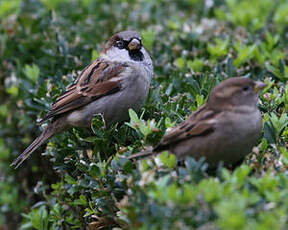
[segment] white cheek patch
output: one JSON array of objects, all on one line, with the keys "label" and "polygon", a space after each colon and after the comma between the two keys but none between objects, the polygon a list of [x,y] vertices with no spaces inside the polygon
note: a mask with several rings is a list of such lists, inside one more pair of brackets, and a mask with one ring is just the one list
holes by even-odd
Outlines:
[{"label": "white cheek patch", "polygon": [[112,47],[107,51],[105,56],[111,61],[122,62],[126,62],[131,61],[131,59],[127,50],[125,49],[121,49],[114,47]]}]

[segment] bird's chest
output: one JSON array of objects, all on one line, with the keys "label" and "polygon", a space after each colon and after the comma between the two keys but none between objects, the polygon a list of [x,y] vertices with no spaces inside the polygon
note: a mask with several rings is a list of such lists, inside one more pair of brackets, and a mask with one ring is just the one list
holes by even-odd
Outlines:
[{"label": "bird's chest", "polygon": [[260,112],[258,110],[250,113],[236,114],[231,114],[230,118],[224,121],[221,127],[217,127],[221,130],[222,134],[222,141],[223,145],[231,145],[230,147],[240,151],[244,148],[244,149],[249,148],[255,144],[259,137],[261,133],[262,121]]},{"label": "bird's chest", "polygon": [[150,82],[146,81],[144,76],[139,75],[136,71],[135,73],[129,73],[135,75],[128,76],[132,79],[125,79],[121,85],[121,89],[117,92],[100,98],[92,102],[85,106],[81,109],[74,111],[70,113],[67,119],[70,124],[74,126],[89,126],[95,114],[102,114],[104,117],[107,126],[119,122],[129,119],[128,111],[130,107],[134,110],[139,110],[145,101],[148,93],[149,87]]},{"label": "bird's chest", "polygon": [[121,90],[117,93],[113,95],[109,98],[109,107],[105,107],[104,116],[109,123],[117,122],[129,119],[128,110],[131,108],[136,111],[140,109],[143,105],[147,96],[149,91],[150,81],[150,76],[147,75],[148,73],[141,69],[136,70],[138,71],[132,71],[122,83],[121,86]]}]

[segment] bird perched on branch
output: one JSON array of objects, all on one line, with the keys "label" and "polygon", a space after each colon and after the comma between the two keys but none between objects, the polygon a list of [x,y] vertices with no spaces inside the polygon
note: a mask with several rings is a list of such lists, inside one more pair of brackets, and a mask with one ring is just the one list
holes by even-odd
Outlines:
[{"label": "bird perched on branch", "polygon": [[102,114],[106,125],[108,125],[125,120],[129,118],[128,111],[129,108],[136,110],[141,108],[148,94],[150,84],[153,74],[153,64],[149,55],[143,46],[140,34],[134,31],[123,31],[112,36],[105,45],[98,58],[84,69],[75,83],[68,87],[66,91],[60,96],[57,99],[46,116],[40,123],[50,120],[51,121],[41,134],[32,143],[17,159],[13,161],[12,165],[17,167],[26,159],[41,145],[48,139],[57,133],[74,126],[79,127],[89,127],[95,114]]},{"label": "bird perched on branch", "polygon": [[159,153],[164,150],[168,150],[176,155],[177,159],[181,160],[186,156],[191,156],[197,159],[204,157],[211,168],[216,167],[219,162],[223,162],[226,166],[235,164],[244,159],[247,154],[251,152],[252,148],[260,138],[262,130],[262,119],[261,114],[257,106],[258,92],[266,86],[264,83],[245,78],[240,78],[236,77],[225,80],[213,89],[209,97],[208,101],[187,119],[174,128],[164,136],[159,145],[151,150],[146,150],[127,157],[133,159],[153,155]]}]

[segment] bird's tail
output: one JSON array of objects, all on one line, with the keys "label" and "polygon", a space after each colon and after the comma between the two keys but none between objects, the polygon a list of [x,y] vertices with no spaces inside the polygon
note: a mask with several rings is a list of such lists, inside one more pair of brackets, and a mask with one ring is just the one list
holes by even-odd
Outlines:
[{"label": "bird's tail", "polygon": [[11,166],[15,167],[15,169],[19,167],[37,148],[43,144],[51,137],[57,133],[63,130],[63,124],[62,122],[62,126],[57,119],[56,121],[49,124],[44,130],[39,137],[38,137],[25,149],[23,153],[22,153],[12,162]]},{"label": "bird's tail", "polygon": [[127,159],[132,160],[136,160],[142,158],[148,157],[154,155],[155,155],[159,152],[154,152],[152,146],[151,148],[143,150],[143,151],[133,154],[127,157]]}]

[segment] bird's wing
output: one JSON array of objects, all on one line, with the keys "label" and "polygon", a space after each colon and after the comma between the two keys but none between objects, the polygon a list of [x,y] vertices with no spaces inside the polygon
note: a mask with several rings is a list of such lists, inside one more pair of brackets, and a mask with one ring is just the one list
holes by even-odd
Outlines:
[{"label": "bird's wing", "polygon": [[92,63],[85,68],[80,75],[76,83],[68,87],[66,91],[62,95],[58,97],[55,103],[53,103],[50,110],[45,117],[40,123],[61,114],[72,111],[89,103],[102,97],[119,91],[121,87],[121,79],[123,78],[122,74],[128,67],[128,65],[122,63],[118,63],[112,62],[105,60],[97,59]]},{"label": "bird's wing", "polygon": [[168,133],[165,135],[159,144],[155,149],[155,151],[160,151],[165,149],[169,146],[193,137],[209,135],[210,133],[214,131],[215,127],[215,121],[214,117],[218,116],[220,114],[219,113],[212,110],[207,109],[205,105],[200,108],[194,113],[186,120],[175,127]]}]

